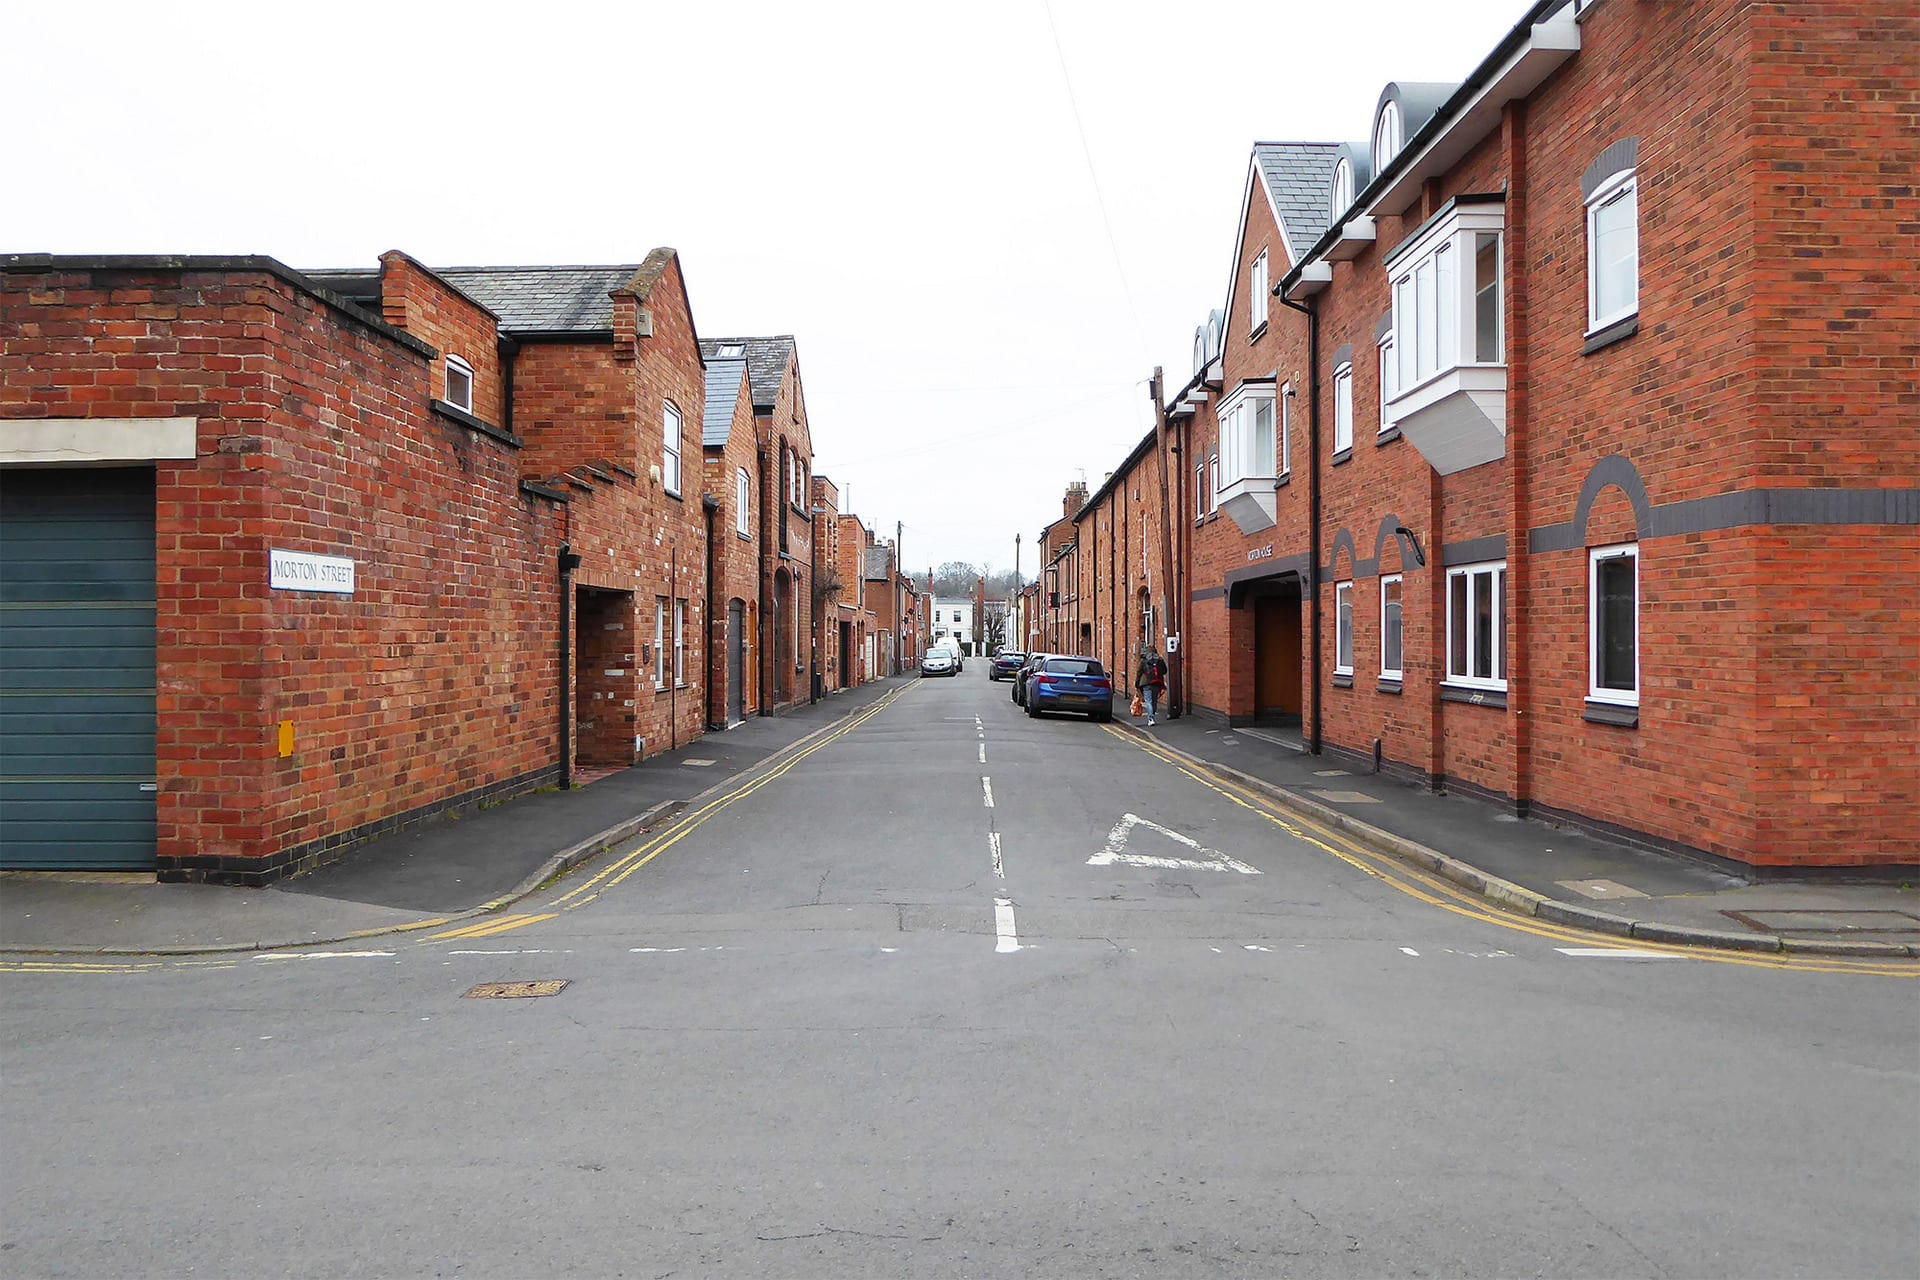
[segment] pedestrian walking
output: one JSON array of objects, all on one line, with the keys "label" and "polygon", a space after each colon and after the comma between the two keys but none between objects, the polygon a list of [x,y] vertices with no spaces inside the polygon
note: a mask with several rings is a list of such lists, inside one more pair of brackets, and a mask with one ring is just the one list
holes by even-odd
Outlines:
[{"label": "pedestrian walking", "polygon": [[1165,685],[1167,670],[1167,663],[1149,643],[1141,647],[1135,677],[1135,685],[1146,713],[1148,727],[1154,726]]}]

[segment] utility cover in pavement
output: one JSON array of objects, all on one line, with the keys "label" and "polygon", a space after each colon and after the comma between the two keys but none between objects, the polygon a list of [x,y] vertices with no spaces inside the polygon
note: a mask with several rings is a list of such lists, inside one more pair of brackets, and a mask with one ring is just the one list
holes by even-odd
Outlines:
[{"label": "utility cover in pavement", "polygon": [[537,980],[529,981],[479,984],[467,991],[462,998],[487,999],[530,998],[556,995],[569,984],[569,980]]},{"label": "utility cover in pavement", "polygon": [[[1110,832],[1105,848],[1088,859],[1086,865],[1103,866],[1118,864],[1155,868],[1231,871],[1247,875],[1261,874],[1258,870],[1219,851],[1203,847],[1189,837],[1127,812]],[[1177,845],[1179,851],[1191,855],[1187,857],[1135,852],[1129,847],[1137,830],[1156,833]]]}]

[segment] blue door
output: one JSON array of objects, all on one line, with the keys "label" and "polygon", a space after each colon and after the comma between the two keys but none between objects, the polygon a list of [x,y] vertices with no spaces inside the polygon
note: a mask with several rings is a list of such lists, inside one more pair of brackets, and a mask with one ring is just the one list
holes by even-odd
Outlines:
[{"label": "blue door", "polygon": [[10,469],[0,473],[0,869],[145,870],[156,866],[155,732],[156,720],[154,472],[150,469]]}]

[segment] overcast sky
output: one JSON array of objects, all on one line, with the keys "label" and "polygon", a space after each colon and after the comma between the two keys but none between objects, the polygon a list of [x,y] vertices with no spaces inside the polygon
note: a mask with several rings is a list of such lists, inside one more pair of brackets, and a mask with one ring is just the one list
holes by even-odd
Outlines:
[{"label": "overcast sky", "polygon": [[395,247],[434,265],[637,262],[657,244],[680,250],[701,335],[796,334],[818,466],[885,537],[902,521],[908,570],[957,558],[1005,568],[1021,531],[1029,576],[1035,536],[1075,477],[1096,485],[1152,423],[1145,381],[1157,362],[1176,388],[1190,374],[1192,330],[1223,301],[1252,141],[1361,139],[1386,81],[1462,79],[1527,9],[1526,0],[1111,3],[664,4],[172,4],[16,3],[0,8],[10,126],[0,173],[0,252],[269,254],[295,267],[367,266]]}]

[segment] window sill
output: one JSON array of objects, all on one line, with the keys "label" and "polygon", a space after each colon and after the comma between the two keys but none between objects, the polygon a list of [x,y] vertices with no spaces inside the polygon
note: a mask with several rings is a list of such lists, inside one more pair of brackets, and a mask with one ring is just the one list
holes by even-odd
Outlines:
[{"label": "window sill", "polygon": [[1496,708],[1506,710],[1508,703],[1507,690],[1497,690],[1442,683],[1440,687],[1441,701]]},{"label": "window sill", "polygon": [[1336,688],[1344,688],[1349,689],[1353,687],[1353,675],[1349,673],[1342,673],[1336,672],[1332,678],[1332,686]]},{"label": "window sill", "polygon": [[682,501],[683,497],[682,492],[677,489],[667,488],[663,487],[665,495],[677,501]]},{"label": "window sill", "polygon": [[1348,446],[1334,452],[1330,459],[1329,465],[1339,465],[1351,460],[1353,453],[1352,447]]},{"label": "window sill", "polygon": [[1583,719],[1589,722],[1625,728],[1637,728],[1639,724],[1639,706],[1618,704],[1588,698],[1584,703]]},{"label": "window sill", "polygon": [[1377,693],[1401,696],[1403,692],[1403,679],[1382,676],[1377,683],[1376,689]]},{"label": "window sill", "polygon": [[1637,312],[1587,333],[1582,351],[1582,355],[1590,355],[1633,336],[1638,330]]},{"label": "window sill", "polygon": [[492,424],[478,418],[471,413],[449,402],[435,399],[428,402],[433,412],[454,422],[463,427],[515,448],[523,448],[523,441],[518,437]]},{"label": "window sill", "polygon": [[1274,485],[1276,490],[1290,485],[1291,480],[1290,472],[1284,472],[1274,480]]},{"label": "window sill", "polygon": [[1268,322],[1263,320],[1261,323],[1254,327],[1248,332],[1247,341],[1250,343],[1258,341],[1266,332],[1268,328]]},{"label": "window sill", "polygon": [[1398,425],[1393,425],[1381,430],[1377,435],[1374,442],[1376,446],[1383,446],[1403,438],[1402,433]]},{"label": "window sill", "polygon": [[736,537],[742,541],[751,542],[753,534],[736,530]]}]

